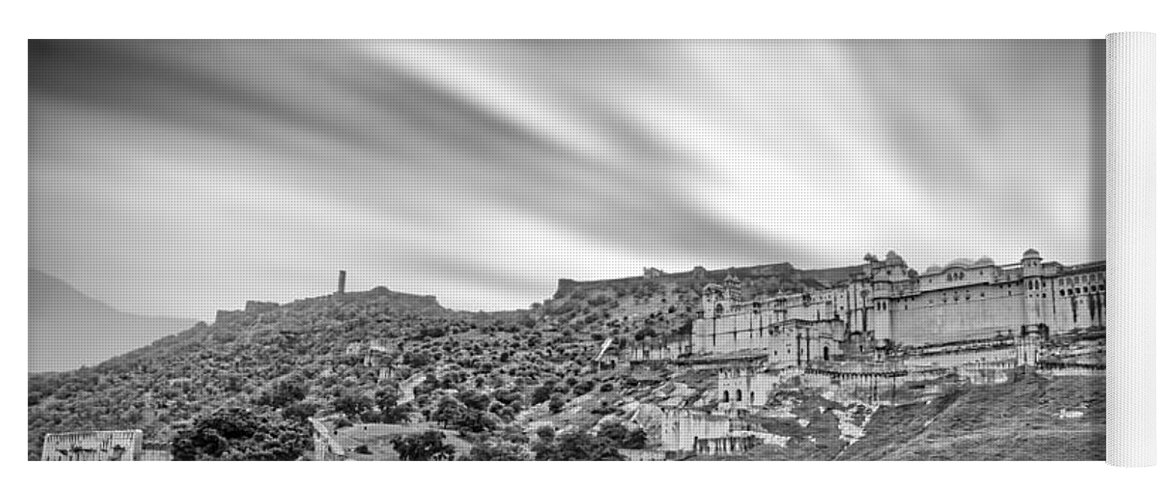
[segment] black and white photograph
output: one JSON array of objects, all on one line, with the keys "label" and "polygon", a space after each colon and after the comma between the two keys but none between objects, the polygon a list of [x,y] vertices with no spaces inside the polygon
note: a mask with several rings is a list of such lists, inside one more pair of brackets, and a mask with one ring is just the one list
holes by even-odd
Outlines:
[{"label": "black and white photograph", "polygon": [[1106,461],[1107,448],[1107,318],[1117,314],[1107,278],[1108,39],[600,39],[264,40],[28,39],[28,461]]}]

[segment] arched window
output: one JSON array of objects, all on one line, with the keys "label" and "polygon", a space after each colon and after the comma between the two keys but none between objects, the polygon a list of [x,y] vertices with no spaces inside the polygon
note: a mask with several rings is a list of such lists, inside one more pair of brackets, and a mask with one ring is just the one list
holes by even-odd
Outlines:
[{"label": "arched window", "polygon": [[823,346],[823,360],[828,361],[830,358],[829,350],[828,346]]},{"label": "arched window", "polygon": [[730,395],[729,391],[724,391],[723,396],[723,401],[725,402],[729,402],[730,400]]},{"label": "arched window", "polygon": [[739,389],[737,389],[736,394],[736,401],[738,402],[742,401],[742,391]]},{"label": "arched window", "polygon": [[714,311],[714,318],[718,318],[722,316],[724,311],[724,306],[721,304],[717,304]]},{"label": "arched window", "polygon": [[754,391],[752,392],[750,392],[750,398],[749,400],[750,404],[755,404],[755,395]]}]

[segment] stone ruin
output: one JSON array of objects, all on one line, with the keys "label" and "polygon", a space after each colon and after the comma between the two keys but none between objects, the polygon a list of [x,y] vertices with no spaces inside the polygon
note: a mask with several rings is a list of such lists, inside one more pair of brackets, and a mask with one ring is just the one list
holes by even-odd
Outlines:
[{"label": "stone ruin", "polygon": [[46,434],[42,451],[42,461],[138,461],[143,459],[143,430],[118,430],[116,431],[93,431]]}]

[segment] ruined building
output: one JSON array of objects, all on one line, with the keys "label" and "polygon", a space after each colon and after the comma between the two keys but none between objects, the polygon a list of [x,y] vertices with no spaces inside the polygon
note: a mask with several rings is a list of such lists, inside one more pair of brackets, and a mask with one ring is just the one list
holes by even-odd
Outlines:
[{"label": "ruined building", "polygon": [[138,461],[143,459],[143,430],[120,430],[118,431],[95,431],[46,434],[42,451],[42,461]]}]

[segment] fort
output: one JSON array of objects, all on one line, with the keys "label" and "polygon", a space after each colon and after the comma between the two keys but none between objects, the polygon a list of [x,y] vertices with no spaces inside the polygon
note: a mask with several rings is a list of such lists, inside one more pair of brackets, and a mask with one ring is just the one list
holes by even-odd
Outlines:
[{"label": "fort", "polygon": [[874,359],[905,352],[943,362],[945,353],[963,359],[994,344],[1008,350],[1026,330],[1038,332],[1043,337],[1076,329],[1101,328],[1105,326],[1105,261],[1066,267],[1058,262],[1043,262],[1037,250],[1026,250],[1020,262],[999,266],[987,257],[976,260],[956,259],[944,267],[931,266],[922,274],[908,267],[901,257],[891,250],[882,261],[869,255],[859,271],[828,288],[753,298],[743,297],[739,276],[727,272],[722,284],[710,283],[703,288],[701,310],[693,321],[690,335],[651,347],[634,345],[631,360],[677,359],[683,357],[722,355],[744,351],[768,354],[771,366],[806,366],[815,361]]},{"label": "fort", "polygon": [[958,259],[943,267],[931,267],[921,274],[908,267],[899,255],[890,251],[883,260],[868,256],[856,272],[830,286],[771,296],[746,297],[738,274],[726,272],[718,282],[705,284],[689,334],[676,334],[628,344],[621,356],[634,366],[674,366],[717,372],[712,396],[693,408],[667,408],[661,431],[662,449],[672,455],[691,453],[702,455],[742,454],[756,445],[737,416],[765,411],[775,396],[794,390],[810,390],[843,404],[896,405],[933,399],[954,386],[1012,383],[1023,368],[1046,377],[1097,376],[1104,373],[1102,347],[1105,325],[1105,261],[1071,266],[1043,261],[1037,251],[1029,249],[1019,262],[998,267],[991,259]]}]

